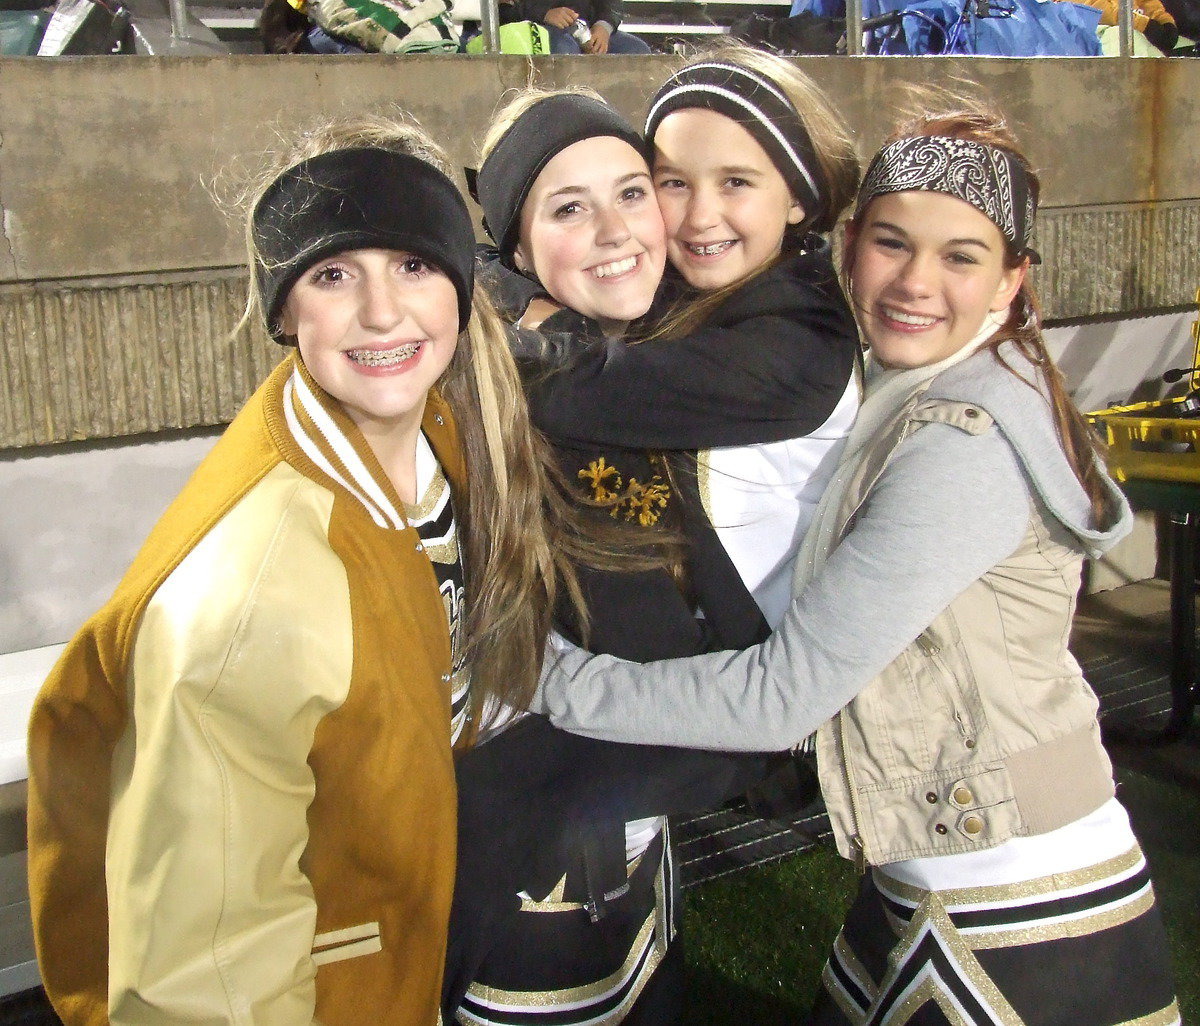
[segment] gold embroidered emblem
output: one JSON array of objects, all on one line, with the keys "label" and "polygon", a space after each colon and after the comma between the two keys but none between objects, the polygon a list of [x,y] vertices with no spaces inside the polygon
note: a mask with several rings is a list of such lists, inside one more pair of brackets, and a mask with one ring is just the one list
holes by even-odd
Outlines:
[{"label": "gold embroidered emblem", "polygon": [[608,463],[603,456],[591,461],[585,468],[578,471],[577,476],[584,484],[592,500],[600,505],[610,507],[610,517],[636,522],[645,527],[650,527],[658,522],[669,501],[671,492],[670,485],[659,470],[666,471],[661,456],[650,454],[649,459],[654,471],[648,482],[643,483],[633,476],[627,486],[619,470]]}]

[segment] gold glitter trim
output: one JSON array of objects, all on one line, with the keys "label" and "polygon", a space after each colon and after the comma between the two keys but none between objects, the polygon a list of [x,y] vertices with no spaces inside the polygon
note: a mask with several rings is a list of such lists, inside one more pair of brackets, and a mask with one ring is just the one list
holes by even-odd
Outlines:
[{"label": "gold glitter trim", "polygon": [[855,982],[867,996],[869,1001],[874,1001],[878,994],[878,989],[873,978],[861,963],[856,954],[846,941],[843,934],[839,932],[834,944],[834,949],[838,956],[844,971],[849,975],[854,978]]},{"label": "gold glitter trim", "polygon": [[1154,907],[1155,901],[1152,889],[1148,886],[1145,891],[1126,900],[1120,906],[1066,921],[1019,928],[991,927],[978,933],[968,931],[962,935],[972,950],[989,950],[1037,943],[1071,937],[1083,937],[1117,927],[1138,918]]},{"label": "gold glitter trim", "polygon": [[1118,1024],[1115,1026],[1179,1026],[1182,1020],[1177,1001],[1173,1000],[1168,1007],[1154,1013]]},{"label": "gold glitter trim", "polygon": [[975,1026],[963,1017],[953,1001],[949,1000],[943,989],[934,985],[933,979],[927,978],[908,994],[904,1001],[895,1006],[890,1010],[887,1020],[889,1026],[902,1026],[910,1021],[917,1012],[931,1001],[938,1005],[951,1026]]},{"label": "gold glitter trim", "polygon": [[866,1013],[854,1003],[830,968],[828,961],[822,971],[822,983],[826,991],[852,1026],[862,1026],[866,1021]]},{"label": "gold glitter trim", "polygon": [[697,488],[702,507],[707,518],[713,522],[713,512],[711,498],[711,450],[704,450],[697,453],[696,461],[697,467]]},{"label": "gold glitter trim", "polygon": [[564,901],[567,877],[565,873],[548,895],[542,901],[524,897],[521,902],[520,911],[541,913],[575,911],[584,908],[581,903]]},{"label": "gold glitter trim", "polygon": [[[979,963],[971,949],[954,926],[937,892],[925,892],[925,897],[916,910],[909,928],[900,942],[889,955],[890,969],[880,987],[878,996],[872,1006],[872,1013],[881,1001],[886,1003],[900,974],[906,967],[910,958],[927,932],[940,942],[944,952],[961,977],[973,985],[979,998],[988,1006],[998,1026],[1024,1026],[1023,1022]],[[911,998],[904,1002],[905,1017],[888,1021],[899,1024],[908,1021],[919,1005],[909,1008]],[[939,1007],[946,1008],[942,1001],[938,1000]],[[920,1004],[927,1003],[928,996]]]},{"label": "gold glitter trim", "polygon": [[898,939],[902,937],[909,926],[909,921],[904,920],[895,914],[889,906],[883,906],[886,921],[892,932]]},{"label": "gold glitter trim", "polygon": [[[1144,861],[1140,848],[1135,844],[1128,852],[1092,866],[1076,871],[1050,875],[1012,884],[945,890],[938,892],[945,907],[967,906],[985,903],[1006,902],[1018,903],[1021,899],[1041,897],[1102,882],[1126,875]],[[881,891],[908,904],[918,905],[927,891],[894,879],[877,867],[873,872],[874,880]]]},{"label": "gold glitter trim", "polygon": [[[444,493],[449,502],[449,487],[439,464],[434,477],[419,504],[415,505],[403,504],[403,511],[411,527],[416,522],[426,521],[437,507]],[[453,564],[459,560],[459,549],[457,541],[457,521],[452,519],[449,537],[444,543],[422,538],[422,543],[426,554],[431,561],[443,564]]]},{"label": "gold glitter trim", "polygon": [[436,508],[443,492],[446,488],[446,481],[440,464],[436,464],[434,476],[421,499],[415,504],[403,503],[404,511],[409,520],[426,520]]},{"label": "gold glitter trim", "polygon": [[[629,1005],[643,989],[646,981],[661,960],[661,954],[652,943],[657,914],[656,910],[651,912],[641,927],[626,959],[616,971],[603,979],[583,986],[552,991],[512,991],[472,984],[468,991],[469,995],[482,1003],[487,1001],[531,1009],[594,1001],[618,988],[642,956],[648,952],[643,968],[631,985],[625,999],[606,1017],[589,1021],[598,1026],[619,1022],[628,1010]],[[459,1015],[461,1021],[482,1026],[486,1023],[460,1008]]]}]

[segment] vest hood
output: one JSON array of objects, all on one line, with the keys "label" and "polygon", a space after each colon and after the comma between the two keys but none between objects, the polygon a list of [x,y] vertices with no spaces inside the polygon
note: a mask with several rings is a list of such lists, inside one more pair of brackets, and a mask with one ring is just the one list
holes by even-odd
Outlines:
[{"label": "vest hood", "polygon": [[924,397],[970,403],[986,411],[1012,445],[1033,488],[1048,510],[1079,539],[1090,556],[1098,557],[1132,530],[1132,513],[1122,492],[1106,474],[1103,479],[1109,497],[1107,523],[1097,525],[1088,495],[1074,473],[1061,446],[1051,412],[1048,389],[1043,374],[1020,353],[1012,342],[1001,343],[998,354],[1012,372],[999,365],[991,349],[987,347],[935,377]]}]

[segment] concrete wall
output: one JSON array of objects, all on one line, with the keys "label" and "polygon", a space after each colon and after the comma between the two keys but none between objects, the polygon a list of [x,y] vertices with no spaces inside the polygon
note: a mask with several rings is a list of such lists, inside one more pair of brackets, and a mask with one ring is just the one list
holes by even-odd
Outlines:
[{"label": "concrete wall", "polygon": [[[673,62],[668,58],[607,59],[450,57],[265,57],[30,60],[0,59],[0,449],[217,424],[229,419],[277,354],[263,339],[229,340],[243,296],[239,227],[220,215],[207,186],[237,179],[279,132],[304,119],[393,102],[411,110],[460,162],[466,164],[499,97],[533,79],[544,86],[586,81],[636,119]],[[889,101],[902,85],[971,73],[1008,107],[1046,181],[1039,244],[1046,261],[1037,278],[1050,317],[1124,316],[1179,308],[1191,301],[1200,275],[1200,63],[1184,60],[1059,59],[1039,60],[815,57],[797,60],[839,101],[868,155],[888,128]]]}]

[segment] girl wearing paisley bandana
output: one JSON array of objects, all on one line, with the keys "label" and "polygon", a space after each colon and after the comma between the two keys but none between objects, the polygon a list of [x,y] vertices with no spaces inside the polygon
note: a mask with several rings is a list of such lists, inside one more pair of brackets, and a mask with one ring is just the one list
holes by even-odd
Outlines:
[{"label": "girl wearing paisley bandana", "polygon": [[747,750],[794,744],[815,729],[822,788],[840,852],[863,870],[862,886],[828,962],[812,1021],[821,1025],[893,1022],[1108,1026],[1179,1023],[1165,940],[1144,858],[1115,794],[1110,762],[1100,742],[1095,699],[1066,646],[1083,557],[1105,551],[1129,530],[1130,514],[1043,344],[1028,280],[1039,182],[999,114],[977,102],[936,95],[875,156],[861,186],[844,253],[847,286],[871,351],[865,401],[801,549],[790,608],[775,636],[751,650],[641,666],[567,651],[544,674],[540,707],[559,725],[590,736],[625,741]]},{"label": "girl wearing paisley bandana", "polygon": [[68,646],[37,700],[30,723],[29,852],[31,904],[42,978],[58,1014],[68,1024],[175,1022],[428,1026],[436,1021],[456,853],[454,741],[470,738],[490,707],[521,704],[536,683],[561,549],[543,512],[549,494],[503,326],[473,281],[475,232],[440,151],[415,127],[380,118],[334,123],[308,133],[268,168],[248,205],[250,320],[288,350],[163,517],[114,595]]}]

